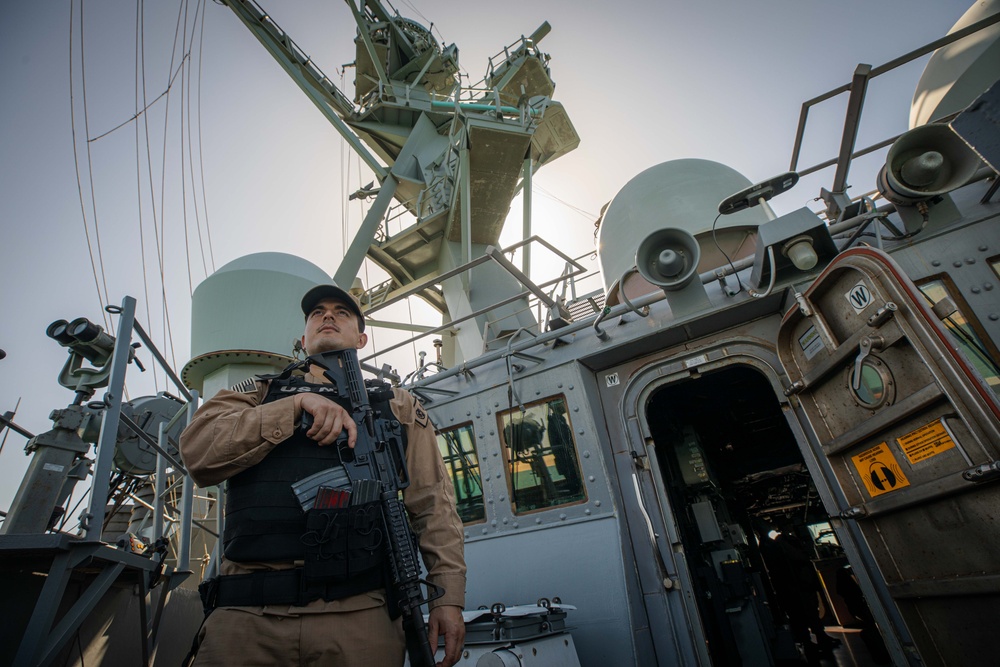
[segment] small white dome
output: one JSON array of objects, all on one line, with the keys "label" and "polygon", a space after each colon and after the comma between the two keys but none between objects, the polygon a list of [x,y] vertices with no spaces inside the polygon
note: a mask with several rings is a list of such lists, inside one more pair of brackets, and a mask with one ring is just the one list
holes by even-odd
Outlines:
[{"label": "small white dome", "polygon": [[[659,164],[643,171],[628,182],[612,200],[604,214],[599,232],[598,251],[603,281],[606,290],[635,264],[635,255],[640,243],[651,233],[666,228],[678,228],[697,236],[710,231],[717,216],[719,203],[729,196],[752,185],[750,180],[732,168],[717,162],[700,159],[680,159]],[[717,231],[733,228],[754,228],[768,220],[760,206],[720,217],[716,226]],[[718,255],[710,236],[701,245],[703,260]],[[742,239],[746,237],[744,233],[736,235]],[[726,233],[718,233],[720,240]]]}]

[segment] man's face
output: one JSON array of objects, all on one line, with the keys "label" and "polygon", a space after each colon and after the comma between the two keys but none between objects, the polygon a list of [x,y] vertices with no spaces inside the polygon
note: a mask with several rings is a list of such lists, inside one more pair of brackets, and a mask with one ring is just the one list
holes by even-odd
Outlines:
[{"label": "man's face", "polygon": [[349,307],[339,300],[330,298],[320,301],[307,317],[302,342],[303,347],[309,355],[323,352],[363,348],[367,342],[367,334],[359,332],[357,317]]}]

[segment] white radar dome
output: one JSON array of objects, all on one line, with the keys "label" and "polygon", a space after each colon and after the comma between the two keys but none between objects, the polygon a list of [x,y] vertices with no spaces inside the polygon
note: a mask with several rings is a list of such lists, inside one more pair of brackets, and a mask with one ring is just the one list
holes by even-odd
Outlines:
[{"label": "white radar dome", "polygon": [[[717,216],[719,203],[729,196],[753,184],[750,180],[731,167],[705,159],[679,159],[650,167],[633,178],[621,189],[607,207],[602,217],[598,238],[598,255],[605,291],[609,290],[635,263],[637,249],[650,234],[668,228],[682,229],[694,236],[700,247],[699,273],[725,264],[726,260],[713,240],[711,230]],[[760,206],[735,213],[719,217],[716,227],[716,237],[723,250],[733,261],[753,253],[755,228],[768,220]],[[626,294],[630,299],[659,289],[633,273],[626,283]],[[617,289],[609,293],[608,305],[618,304]]]},{"label": "white radar dome", "polygon": [[[201,390],[205,396],[209,396],[207,377],[234,365],[244,367],[243,377],[283,367],[291,361],[294,343],[303,335],[304,318],[300,306],[301,297],[314,285],[333,282],[332,278],[319,267],[297,256],[272,251],[239,257],[223,266],[197,286],[192,297],[192,314],[191,359],[181,374],[186,386]],[[220,381],[223,386],[232,386],[231,377],[227,376]]]},{"label": "white radar dome", "polygon": [[[1000,75],[1000,22],[938,49],[930,57],[918,83],[911,106],[909,126],[912,129],[948,115],[962,111],[997,80]],[[948,34],[952,34],[972,24],[1000,12],[1000,0],[981,0],[974,3],[956,23]]]}]

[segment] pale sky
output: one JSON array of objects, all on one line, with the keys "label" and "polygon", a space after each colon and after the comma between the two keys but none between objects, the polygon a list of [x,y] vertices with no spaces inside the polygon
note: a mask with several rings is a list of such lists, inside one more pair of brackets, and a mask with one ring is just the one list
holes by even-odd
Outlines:
[{"label": "pale sky", "polygon": [[[22,400],[15,421],[35,433],[49,429],[48,413],[73,399],[55,380],[68,355],[43,333],[53,319],[102,318],[88,250],[73,151],[74,120],[86,223],[93,244],[100,234],[104,278],[112,304],[129,294],[139,299],[139,318],[179,369],[189,360],[190,289],[212,272],[205,229],[210,226],[215,268],[250,252],[277,251],[300,255],[333,274],[342,253],[343,224],[356,229],[364,211],[344,196],[370,181],[338,135],[227,7],[209,2],[205,12],[203,44],[198,2],[162,1],[146,3],[144,29],[147,102],[166,91],[177,19],[183,27],[173,57],[177,69],[183,40],[195,44],[190,68],[148,112],[152,180],[146,172],[146,126],[139,123],[140,172],[137,176],[136,125],[132,122],[87,146],[85,137],[98,137],[136,114],[136,2],[83,2],[83,78],[81,74],[80,0],[73,19],[73,114],[70,99],[70,2],[8,3],[0,23],[0,327],[0,413]],[[533,209],[534,230],[574,256],[593,250],[593,222],[600,210],[631,177],[660,162],[691,157],[720,161],[756,182],[787,170],[801,102],[848,82],[858,62],[879,65],[945,34],[971,4],[965,0],[751,0],[578,2],[571,0],[515,2],[400,0],[398,12],[434,29],[439,40],[457,44],[468,84],[482,79],[488,58],[548,20],[553,30],[539,45],[549,55],[557,92],[582,140],[579,148],[538,172]],[[336,83],[342,66],[353,61],[355,25],[346,4],[333,0],[260,0],[261,5]],[[909,105],[926,58],[872,81],[857,145],[865,146],[906,129]],[[836,156],[846,101],[845,94],[811,111],[801,167]],[[0,456],[0,509],[7,509],[28,462],[22,437],[11,432]],[[164,286],[170,314],[172,345],[165,343],[150,194],[150,179],[165,237]],[[780,214],[809,204],[834,179],[829,168],[771,203]],[[882,152],[851,170],[854,195],[871,190]],[[156,392],[152,374],[132,372],[128,382],[132,398]],[[514,243],[521,226],[521,202],[514,201],[503,243]],[[390,360],[404,375],[412,369],[416,351],[411,348]],[[348,69],[342,90],[353,98],[353,70]],[[182,114],[195,131],[182,136]],[[142,280],[145,255],[149,312]],[[190,264],[185,250],[185,208]]]}]

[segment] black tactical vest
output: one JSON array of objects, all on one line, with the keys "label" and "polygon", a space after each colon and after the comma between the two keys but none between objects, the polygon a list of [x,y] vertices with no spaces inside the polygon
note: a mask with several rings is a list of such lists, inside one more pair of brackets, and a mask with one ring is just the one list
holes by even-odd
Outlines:
[{"label": "black tactical vest", "polygon": [[[237,562],[286,562],[304,559],[304,546],[301,538],[306,531],[306,518],[291,488],[292,484],[308,476],[341,463],[337,445],[320,446],[297,428],[290,437],[276,445],[262,461],[229,479],[226,500],[226,516],[223,545],[226,559]],[[263,403],[289,398],[300,392],[318,393],[350,409],[349,401],[337,395],[334,385],[307,383],[304,378],[294,376],[272,380]]]}]

